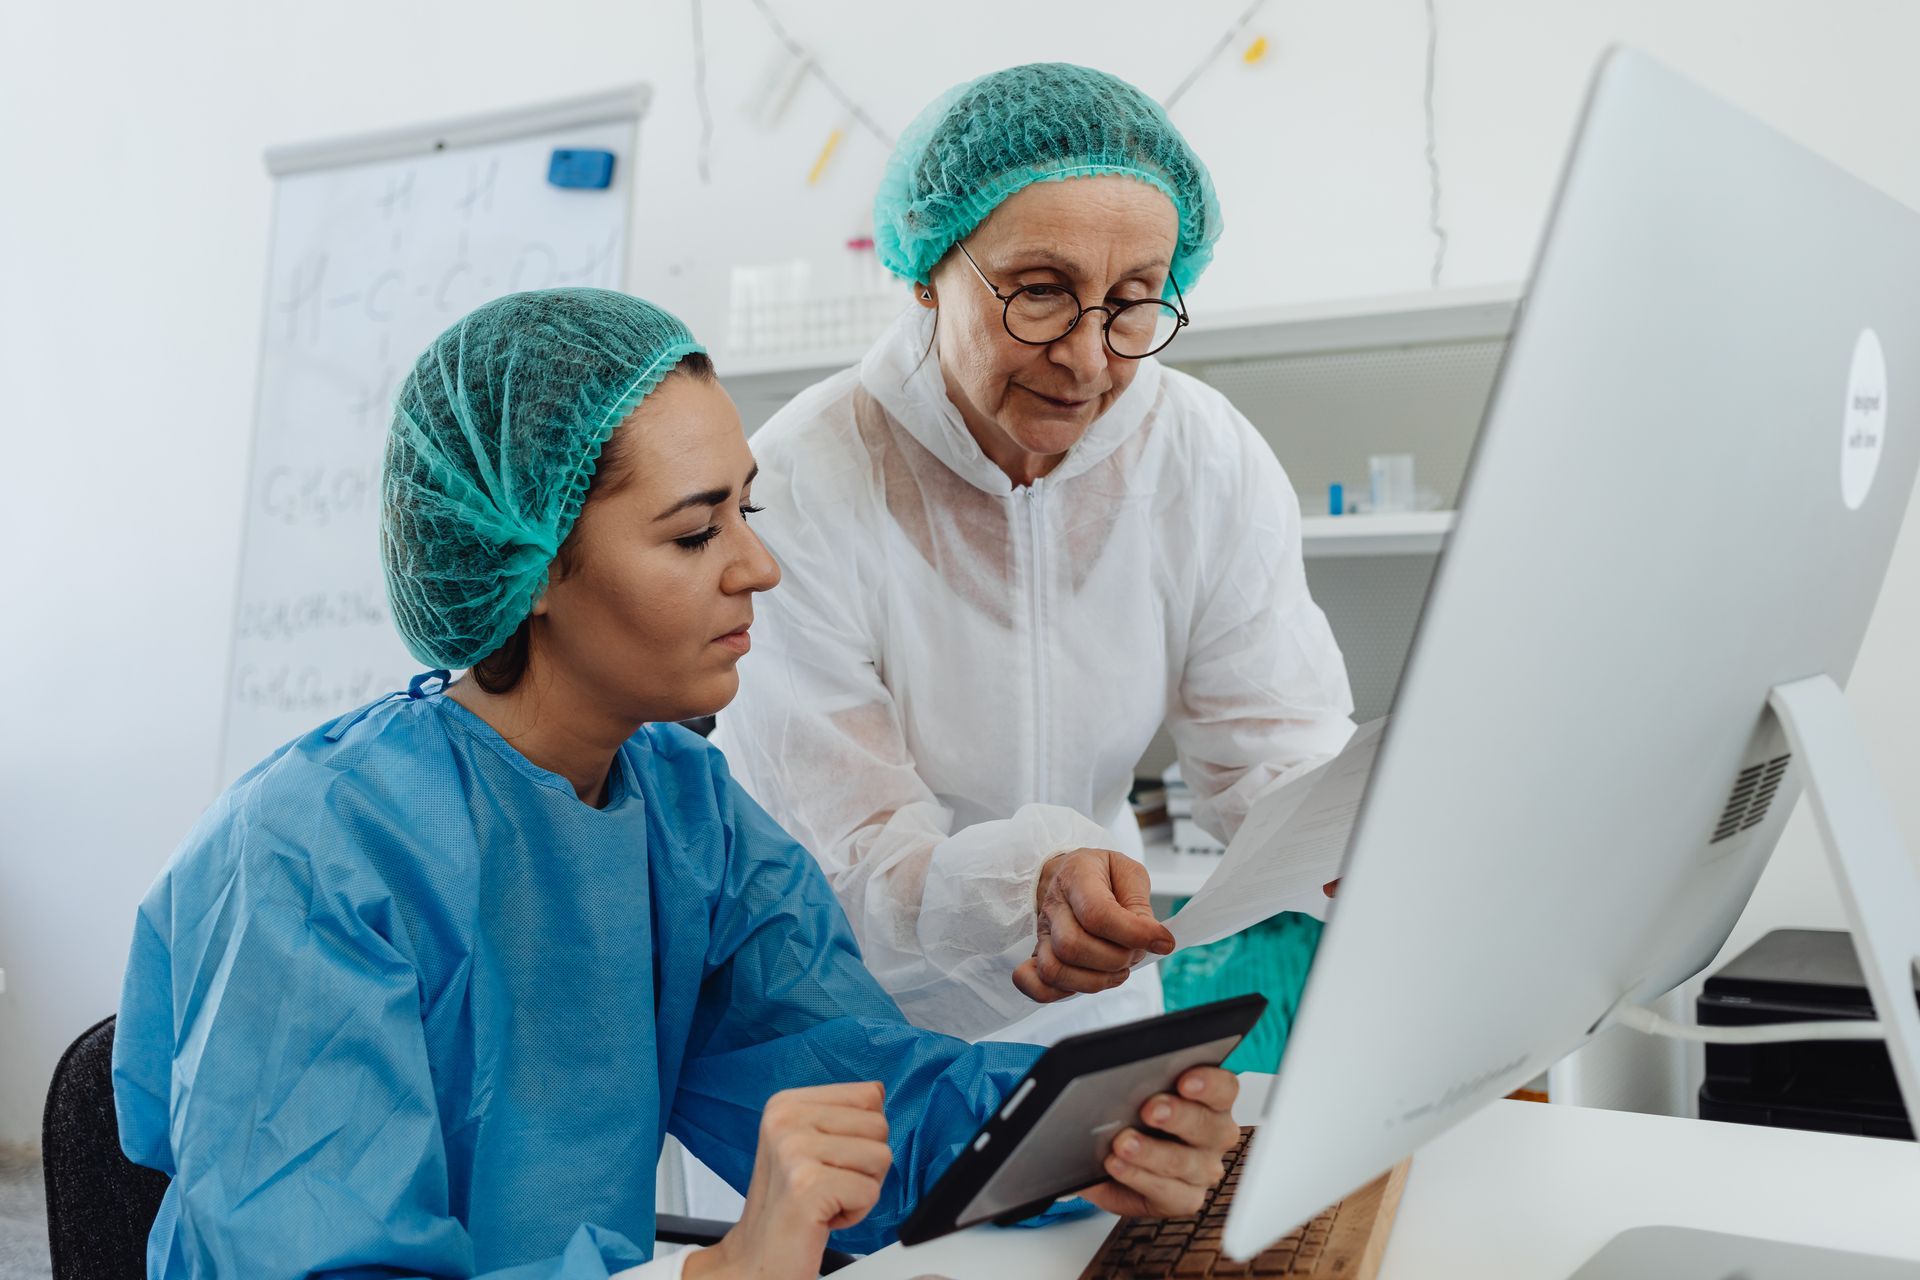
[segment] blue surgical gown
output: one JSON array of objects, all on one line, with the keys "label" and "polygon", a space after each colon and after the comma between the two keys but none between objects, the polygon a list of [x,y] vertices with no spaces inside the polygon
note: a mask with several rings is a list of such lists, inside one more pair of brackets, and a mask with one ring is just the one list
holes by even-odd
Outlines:
[{"label": "blue surgical gown", "polygon": [[707,743],[676,726],[647,725],[619,749],[604,809],[582,804],[566,781],[535,766],[450,697],[395,695],[287,745],[221,795],[167,866],[140,908],[118,1023],[113,1084],[127,1156],[174,1178],[149,1241],[150,1277],[447,1276],[603,1277],[651,1256],[656,1158],[669,1131],[738,1189],[749,1181],[762,1107],[776,1090],[847,1080],[883,1080],[895,1162],[875,1210],[833,1242],[853,1251],[878,1248],[1040,1051],[1028,1046],[965,1043],[912,1027],[864,967],[847,922],[816,862],[748,798]]}]

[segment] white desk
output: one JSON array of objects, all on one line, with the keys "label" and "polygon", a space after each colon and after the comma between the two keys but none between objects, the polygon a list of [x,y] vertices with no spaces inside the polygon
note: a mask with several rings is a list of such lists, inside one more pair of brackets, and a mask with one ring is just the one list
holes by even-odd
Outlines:
[{"label": "white desk", "polygon": [[[1683,1225],[1920,1260],[1920,1145],[1562,1106],[1498,1101],[1416,1154],[1381,1273],[1383,1280],[1459,1277],[1563,1280],[1621,1229],[1648,1224]],[[910,1250],[892,1247],[836,1274],[849,1280],[907,1280],[930,1273],[960,1280],[1017,1280],[1053,1276],[1073,1280],[1104,1239],[1113,1219],[1104,1214],[1042,1229],[977,1228]],[[1243,1076],[1240,1119],[1255,1120],[1269,1077]]]}]

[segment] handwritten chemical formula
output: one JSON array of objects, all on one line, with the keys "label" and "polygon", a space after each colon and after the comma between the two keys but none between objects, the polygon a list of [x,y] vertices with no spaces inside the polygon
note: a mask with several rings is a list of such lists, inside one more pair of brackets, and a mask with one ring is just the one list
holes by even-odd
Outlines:
[{"label": "handwritten chemical formula", "polygon": [[495,297],[526,289],[622,286],[629,201],[625,161],[616,163],[614,185],[604,190],[563,189],[547,182],[548,161],[555,147],[589,147],[631,156],[635,121],[628,119],[471,146],[430,147],[396,158],[378,146],[363,160],[283,174],[278,178],[241,572],[236,602],[224,769],[229,778],[323,720],[401,687],[417,668],[391,626],[380,559],[381,467],[394,400],[419,353],[460,317]]}]

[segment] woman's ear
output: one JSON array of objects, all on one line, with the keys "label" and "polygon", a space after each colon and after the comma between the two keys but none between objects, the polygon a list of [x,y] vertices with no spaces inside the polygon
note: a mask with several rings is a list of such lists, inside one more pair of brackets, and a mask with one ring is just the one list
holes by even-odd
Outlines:
[{"label": "woman's ear", "polygon": [[913,298],[921,307],[929,309],[937,309],[937,295],[930,284],[920,284],[916,283],[911,286]]}]

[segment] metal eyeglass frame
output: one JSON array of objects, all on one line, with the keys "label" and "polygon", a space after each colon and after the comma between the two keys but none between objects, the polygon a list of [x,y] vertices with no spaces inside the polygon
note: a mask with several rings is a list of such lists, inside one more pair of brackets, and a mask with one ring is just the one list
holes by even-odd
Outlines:
[{"label": "metal eyeglass frame", "polygon": [[[1174,289],[1177,303],[1174,326],[1164,341],[1149,351],[1136,355],[1119,351],[1112,343],[1110,330],[1122,311],[1141,305],[1167,306],[1163,298],[1142,298],[1123,303],[1118,306],[1084,306],[1076,294],[1060,285],[1022,286],[1005,295],[985,275],[963,243],[955,242],[982,283],[996,299],[1003,303],[1003,325],[1010,337],[1024,345],[1043,347],[1063,340],[1069,336],[1088,312],[1099,311],[1105,314],[1102,330],[1103,341],[1110,353],[1121,359],[1144,359],[1164,351],[1190,321],[1179,286],[1170,274],[1168,278]],[[1013,331],[1010,321],[1010,309],[1013,301],[1022,293],[1037,288],[1060,289],[1076,306],[1076,316],[1059,335],[1046,341],[1036,341],[1024,338]]]}]

